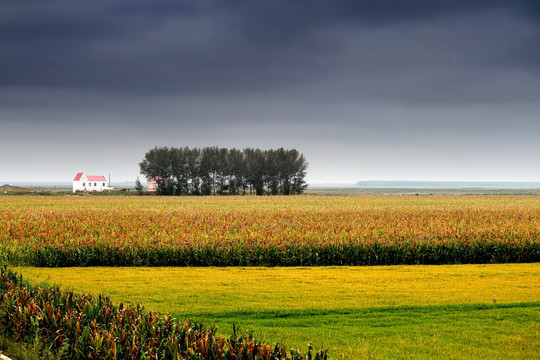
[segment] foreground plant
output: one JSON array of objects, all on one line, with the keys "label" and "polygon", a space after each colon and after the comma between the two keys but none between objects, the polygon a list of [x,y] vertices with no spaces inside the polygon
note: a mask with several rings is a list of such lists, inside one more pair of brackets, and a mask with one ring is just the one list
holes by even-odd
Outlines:
[{"label": "foreground plant", "polygon": [[43,349],[54,353],[63,358],[72,359],[196,359],[212,360],[214,359],[287,360],[327,359],[327,352],[322,350],[314,352],[310,345],[305,356],[298,350],[293,349],[288,352],[283,344],[268,345],[257,341],[250,331],[242,334],[234,327],[232,335],[228,338],[216,335],[216,329],[191,320],[179,321],[169,316],[162,316],[154,312],[147,311],[139,304],[133,307],[114,306],[109,298],[63,291],[57,287],[29,285],[21,276],[6,268],[2,268],[0,276],[0,319],[5,335],[18,342],[33,343],[36,337],[41,338]]}]

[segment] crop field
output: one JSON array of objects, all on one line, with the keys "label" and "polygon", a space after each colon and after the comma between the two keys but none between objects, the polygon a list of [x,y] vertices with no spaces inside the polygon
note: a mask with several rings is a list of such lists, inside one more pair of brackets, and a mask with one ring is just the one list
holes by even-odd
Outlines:
[{"label": "crop field", "polygon": [[521,264],[416,266],[245,268],[239,267],[229,268],[118,268],[102,267],[80,268],[17,268],[25,276],[35,282],[47,281],[75,291],[109,294],[115,303],[133,304],[140,301],[149,308],[183,319],[188,317],[217,325],[223,334],[230,334],[233,322],[253,330],[255,335],[270,342],[283,340],[288,346],[305,349],[310,341],[317,348],[329,348],[329,355],[336,360],[342,353],[345,359],[379,358],[442,358],[463,359],[480,358],[503,359],[535,358],[540,350],[540,264]]},{"label": "crop field", "polygon": [[[165,197],[143,196],[0,196],[0,261],[13,267],[31,281],[60,285],[63,289],[110,296],[115,306],[140,302],[148,309],[183,320],[189,318],[218,326],[223,339],[233,332],[233,324],[249,329],[266,344],[283,343],[289,348],[306,349],[311,341],[315,349],[329,349],[330,358],[361,359],[378,358],[529,359],[540,353],[540,197],[533,195],[353,195],[335,196],[306,195],[291,197]],[[35,320],[22,319],[19,323],[32,327]],[[7,300],[0,298],[0,304],[9,308]]]},{"label": "crop field", "polygon": [[532,262],[540,261],[540,196],[441,196],[310,196],[288,197],[183,197],[179,198],[149,197],[0,197],[0,254],[11,264],[41,266],[305,266],[326,265],[375,265]]}]

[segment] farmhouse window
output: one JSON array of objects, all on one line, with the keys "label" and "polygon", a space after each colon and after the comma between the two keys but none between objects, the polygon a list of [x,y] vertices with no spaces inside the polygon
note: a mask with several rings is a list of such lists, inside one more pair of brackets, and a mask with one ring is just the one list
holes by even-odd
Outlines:
[{"label": "farmhouse window", "polygon": [[94,183],[94,186],[97,186],[97,183]]},{"label": "farmhouse window", "polygon": [[82,185],[85,186],[85,185],[84,181]]},{"label": "farmhouse window", "polygon": [[103,186],[105,186],[105,183],[103,183]]}]

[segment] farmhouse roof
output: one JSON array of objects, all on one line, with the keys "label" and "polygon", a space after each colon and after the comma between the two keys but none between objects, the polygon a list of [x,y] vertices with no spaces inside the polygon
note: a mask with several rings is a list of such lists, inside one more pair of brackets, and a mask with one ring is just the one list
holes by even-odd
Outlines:
[{"label": "farmhouse roof", "polygon": [[[86,177],[88,181],[106,181],[106,180],[105,176],[99,175],[101,176],[97,176],[87,175]],[[73,181],[80,181],[83,175],[83,173],[77,173],[76,176]]]},{"label": "farmhouse roof", "polygon": [[106,181],[106,178],[103,176],[94,176],[88,175],[87,177],[88,181]]}]

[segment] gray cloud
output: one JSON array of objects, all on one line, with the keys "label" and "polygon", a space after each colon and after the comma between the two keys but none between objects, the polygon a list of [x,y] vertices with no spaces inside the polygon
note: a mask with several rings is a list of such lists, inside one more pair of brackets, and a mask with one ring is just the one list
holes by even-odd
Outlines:
[{"label": "gray cloud", "polygon": [[[216,2],[189,4],[173,1],[154,3],[139,1],[103,1],[84,3],[56,0],[44,4],[36,1],[32,7],[18,1],[9,5],[0,26],[1,43],[10,50],[3,53],[0,63],[5,70],[2,82],[3,86],[32,86],[95,89],[148,94],[184,94],[238,92],[286,88],[309,82],[314,78],[352,70],[368,79],[365,89],[370,86],[369,75],[378,77],[385,73],[399,81],[404,70],[426,69],[441,72],[440,67],[472,67],[475,63],[490,62],[508,68],[526,65],[538,71],[539,50],[529,45],[540,37],[538,22],[529,20],[535,2],[477,1],[425,1],[339,2],[251,1],[226,3]],[[510,29],[500,25],[500,20],[510,23]],[[464,22],[459,19],[465,14],[468,18]]]},{"label": "gray cloud", "polygon": [[[0,152],[17,151],[29,163],[34,146],[46,150],[40,154],[65,159],[64,167],[67,174],[81,162],[97,165],[91,155],[77,156],[64,149],[98,143],[104,149],[100,160],[112,167],[120,161],[126,178],[135,178],[137,164],[146,149],[157,145],[287,147],[302,149],[310,160],[314,181],[348,175],[359,177],[429,178],[429,168],[443,178],[444,164],[462,163],[462,179],[478,178],[482,174],[496,180],[505,178],[496,170],[507,160],[507,168],[527,180],[540,175],[532,168],[533,157],[540,155],[538,115],[540,94],[540,3],[534,1],[170,1],[100,0],[91,3],[70,0],[4,2],[0,13]],[[24,172],[24,162],[3,160],[3,171]],[[420,159],[415,168],[406,169],[404,159]],[[485,166],[479,176],[473,164],[483,158]],[[353,171],[348,166],[354,160],[364,165]],[[115,153],[113,160],[103,160],[107,154]]]}]

